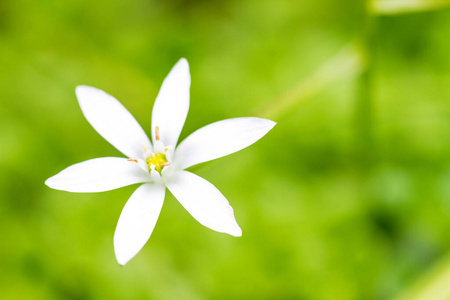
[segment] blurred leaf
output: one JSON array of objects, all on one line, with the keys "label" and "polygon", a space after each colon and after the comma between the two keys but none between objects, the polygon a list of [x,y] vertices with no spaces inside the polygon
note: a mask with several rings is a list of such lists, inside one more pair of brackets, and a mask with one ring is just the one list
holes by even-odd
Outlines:
[{"label": "blurred leaf", "polygon": [[370,2],[370,11],[375,14],[385,15],[398,14],[421,12],[435,10],[445,9],[450,7],[450,0],[374,0]]}]

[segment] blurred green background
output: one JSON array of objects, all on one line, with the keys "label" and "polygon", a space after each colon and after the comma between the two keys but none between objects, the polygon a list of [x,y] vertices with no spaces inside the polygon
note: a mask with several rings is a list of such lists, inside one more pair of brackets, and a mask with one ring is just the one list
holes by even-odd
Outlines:
[{"label": "blurred green background", "polygon": [[[447,1],[390,0],[376,2],[323,0],[172,1],[0,0],[0,299],[450,299],[450,12]],[[50,190],[43,181],[68,166],[90,158],[122,155],[98,135],[83,116],[75,98],[74,87],[83,83],[100,88],[120,99],[149,134],[152,106],[163,79],[181,56],[189,60],[192,78],[191,106],[181,139],[204,125],[222,119],[252,115],[274,119],[279,124],[257,144],[235,154],[192,169],[211,182],[228,198],[244,234],[240,239],[214,232],[197,223],[169,193],[149,243],[125,268],[118,265],[113,254],[113,234],[121,210],[136,186],[95,194],[77,194]]]}]

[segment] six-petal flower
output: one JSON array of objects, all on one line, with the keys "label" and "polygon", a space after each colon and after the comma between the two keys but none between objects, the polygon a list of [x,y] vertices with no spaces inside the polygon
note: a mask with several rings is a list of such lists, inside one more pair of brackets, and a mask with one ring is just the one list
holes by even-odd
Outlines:
[{"label": "six-petal flower", "polygon": [[117,260],[123,266],[140,251],[150,237],[162,208],[166,187],[192,216],[203,225],[218,232],[223,232],[235,236],[241,236],[242,232],[235,219],[233,209],[219,190],[206,180],[184,169],[194,165],[228,155],[252,144],[264,136],[276,123],[269,120],[251,117],[228,119],[210,124],[196,131],[175,147],[184,124],[189,107],[190,76],[188,62],[182,58],[173,68],[164,81],[155,102],[152,113],[152,143],[138,123],[119,101],[101,90],[86,86],[77,86],[76,95],[83,113],[88,121],[97,132],[128,158],[107,157],[93,159],[70,166],[46,181],[47,186],[55,189],[73,192],[97,192],[106,191],[137,183],[143,183],[132,195],[126,204],[120,216],[114,236],[114,247]]}]

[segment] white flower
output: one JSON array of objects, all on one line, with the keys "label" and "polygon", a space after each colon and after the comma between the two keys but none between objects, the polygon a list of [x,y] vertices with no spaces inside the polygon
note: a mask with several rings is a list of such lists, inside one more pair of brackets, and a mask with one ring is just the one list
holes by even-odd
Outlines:
[{"label": "white flower", "polygon": [[152,144],[140,125],[118,100],[101,90],[86,86],[77,86],[76,93],[83,114],[97,132],[128,158],[108,157],[96,158],[70,166],[45,182],[51,188],[72,192],[98,192],[110,190],[137,183],[143,183],[132,195],[126,204],[119,218],[114,237],[115,254],[119,264],[124,265],[140,251],[150,237],[162,208],[166,187],[195,219],[208,228],[235,236],[241,236],[242,232],[235,219],[233,210],[224,196],[210,182],[183,169],[227,155],[242,149],[254,143],[271,130],[276,123],[269,120],[251,117],[228,119],[210,124],[194,132],[175,148],[189,109],[190,76],[188,62],[182,58],[173,68],[163,83],[154,105],[152,115]]}]

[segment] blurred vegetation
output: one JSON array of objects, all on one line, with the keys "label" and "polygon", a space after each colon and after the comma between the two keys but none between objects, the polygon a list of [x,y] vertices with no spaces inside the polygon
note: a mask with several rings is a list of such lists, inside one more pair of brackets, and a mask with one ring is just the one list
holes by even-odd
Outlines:
[{"label": "blurred vegetation", "polygon": [[[404,7],[385,5],[387,1],[335,0],[190,1],[184,0],[159,1],[1,0],[0,5],[0,279],[0,299],[424,299],[449,299],[450,233],[450,12],[445,0],[431,6],[423,1],[402,1]],[[221,119],[252,115],[271,117],[279,124],[263,139],[246,150],[196,168],[195,172],[215,184],[230,201],[243,232],[241,239],[217,233],[200,225],[168,194],[159,221],[147,246],[128,264],[121,268],[114,259],[112,237],[120,212],[135,186],[99,194],[73,194],[48,189],[43,181],[71,164],[96,157],[122,155],[92,130],[79,109],[74,93],[75,85],[86,84],[100,88],[120,99],[149,134],[152,105],[164,77],[181,56],[189,59],[192,77],[191,104],[182,139],[201,126]]]}]

